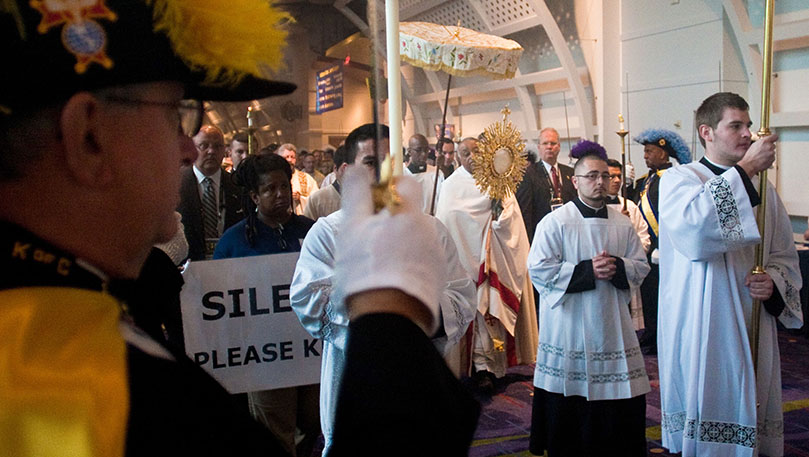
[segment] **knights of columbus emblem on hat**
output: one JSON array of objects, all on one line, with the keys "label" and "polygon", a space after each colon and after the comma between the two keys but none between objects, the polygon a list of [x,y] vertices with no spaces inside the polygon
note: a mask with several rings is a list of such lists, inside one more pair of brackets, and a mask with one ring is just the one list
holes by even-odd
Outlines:
[{"label": "knights of columbus emblem on hat", "polygon": [[91,63],[97,63],[108,69],[112,68],[113,62],[106,54],[106,31],[94,19],[106,19],[112,21],[117,20],[117,16],[105,4],[105,0],[31,0],[30,6],[42,14],[42,20],[36,30],[41,34],[46,34],[51,28],[65,24],[60,33],[63,46],[76,57],[77,61],[74,67],[76,73],[83,74]]}]

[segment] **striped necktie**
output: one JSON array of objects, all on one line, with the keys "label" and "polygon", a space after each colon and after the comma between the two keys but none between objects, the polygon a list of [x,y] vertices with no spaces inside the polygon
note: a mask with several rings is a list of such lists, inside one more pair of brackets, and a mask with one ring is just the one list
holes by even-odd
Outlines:
[{"label": "striped necktie", "polygon": [[561,185],[557,171],[555,166],[551,166],[551,174],[554,198],[561,198]]},{"label": "striped necktie", "polygon": [[206,238],[218,238],[218,212],[216,204],[216,197],[212,180],[210,177],[205,177],[202,182],[203,188],[202,210],[204,234]]}]

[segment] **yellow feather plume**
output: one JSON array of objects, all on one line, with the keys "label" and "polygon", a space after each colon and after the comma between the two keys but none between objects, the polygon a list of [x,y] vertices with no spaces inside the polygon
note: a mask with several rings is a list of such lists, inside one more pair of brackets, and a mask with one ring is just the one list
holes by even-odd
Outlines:
[{"label": "yellow feather plume", "polygon": [[219,0],[146,0],[154,5],[154,29],[167,34],[175,52],[190,68],[206,71],[206,82],[212,84],[234,84],[246,74],[264,78],[271,78],[270,71],[276,71],[284,65],[282,60],[287,31],[280,27],[281,23],[293,20],[289,14],[272,7],[269,0],[230,0],[226,3]]}]

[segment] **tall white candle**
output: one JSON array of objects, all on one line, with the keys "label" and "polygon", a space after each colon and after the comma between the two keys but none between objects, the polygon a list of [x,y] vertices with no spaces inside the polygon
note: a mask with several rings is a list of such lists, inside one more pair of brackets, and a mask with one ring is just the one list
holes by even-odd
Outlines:
[{"label": "tall white candle", "polygon": [[390,133],[390,153],[394,160],[393,165],[393,173],[395,177],[403,174],[402,129],[402,109],[400,67],[399,26],[399,0],[386,0],[386,33],[387,55],[388,87],[388,114]]}]

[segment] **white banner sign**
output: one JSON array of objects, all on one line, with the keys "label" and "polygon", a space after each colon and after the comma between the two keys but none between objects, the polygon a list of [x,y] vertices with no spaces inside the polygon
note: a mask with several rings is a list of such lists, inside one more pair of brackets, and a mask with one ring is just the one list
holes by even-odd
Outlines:
[{"label": "white banner sign", "polygon": [[319,383],[322,343],[308,334],[302,327],[289,303],[289,288],[299,253],[279,254],[195,262],[190,263],[184,273],[185,284],[181,293],[182,316],[186,350],[189,357],[214,377],[231,393],[237,393]]}]

